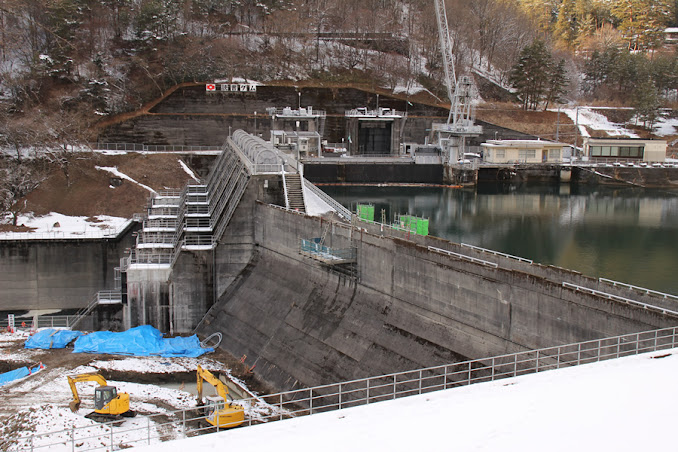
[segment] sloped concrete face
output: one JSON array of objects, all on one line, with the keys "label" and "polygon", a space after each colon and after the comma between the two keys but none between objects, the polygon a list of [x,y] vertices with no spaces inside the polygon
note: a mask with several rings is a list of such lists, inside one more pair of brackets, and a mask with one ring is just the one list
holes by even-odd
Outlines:
[{"label": "sloped concrete face", "polygon": [[[252,258],[243,270],[233,279],[197,329],[204,336],[218,330],[225,335],[221,346],[236,356],[246,355],[246,364],[255,366],[255,372],[275,387],[285,390],[513,352],[610,336],[672,325],[677,320],[657,313],[563,288],[562,281],[592,281],[576,273],[497,258],[498,267],[463,260],[428,249],[429,245],[470,253],[457,245],[430,237],[392,237],[362,228],[355,228],[293,213],[257,202],[254,211],[254,242]],[[352,244],[358,248],[359,281],[346,277],[299,253],[299,239],[322,236],[325,231],[327,246],[341,248]]]}]

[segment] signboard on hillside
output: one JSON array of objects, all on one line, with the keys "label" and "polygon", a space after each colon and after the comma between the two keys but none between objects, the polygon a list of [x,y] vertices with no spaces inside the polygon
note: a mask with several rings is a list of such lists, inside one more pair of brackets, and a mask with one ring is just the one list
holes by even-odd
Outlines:
[{"label": "signboard on hillside", "polygon": [[254,83],[228,83],[217,82],[213,83],[206,83],[206,92],[216,92],[217,90],[226,93],[256,93],[257,89],[257,85]]}]

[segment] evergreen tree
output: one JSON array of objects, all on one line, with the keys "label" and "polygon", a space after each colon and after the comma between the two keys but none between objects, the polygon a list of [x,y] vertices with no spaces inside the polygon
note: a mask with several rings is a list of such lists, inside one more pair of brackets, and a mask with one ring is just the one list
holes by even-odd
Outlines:
[{"label": "evergreen tree", "polygon": [[617,0],[612,7],[612,13],[619,21],[618,29],[625,35],[630,50],[655,49],[662,43],[664,31],[671,18],[671,13],[674,0]]},{"label": "evergreen tree", "polygon": [[555,33],[560,39],[566,43],[568,47],[573,48],[579,36],[580,30],[580,21],[581,17],[578,13],[575,0],[563,0],[559,8],[558,17],[555,27]]},{"label": "evergreen tree", "polygon": [[659,108],[660,106],[658,92],[657,88],[650,77],[646,77],[643,81],[636,86],[633,95],[633,106],[635,110],[637,118],[642,121],[645,128],[652,129],[659,113]]},{"label": "evergreen tree", "polygon": [[548,87],[545,100],[544,110],[546,110],[550,103],[563,103],[563,97],[566,93],[566,87],[570,80],[566,77],[565,60],[561,59],[556,65],[550,64]]},{"label": "evergreen tree", "polygon": [[515,90],[522,105],[522,109],[537,109],[540,103],[545,100],[545,97],[548,91],[548,84],[550,80],[550,69],[553,64],[552,58],[543,41],[539,40],[535,41],[521,50],[518,62],[514,66],[511,71],[509,81]]}]

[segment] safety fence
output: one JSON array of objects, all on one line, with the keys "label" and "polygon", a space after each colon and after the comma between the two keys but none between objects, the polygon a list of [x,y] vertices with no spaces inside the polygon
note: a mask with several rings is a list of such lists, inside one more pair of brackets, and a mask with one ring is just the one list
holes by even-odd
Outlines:
[{"label": "safety fence", "polygon": [[[22,317],[18,316],[15,318],[14,327],[29,328],[33,329],[38,328],[69,328],[78,316],[76,315],[43,315],[36,318],[32,317]],[[0,328],[4,329],[9,326],[8,319],[6,318],[0,320]]]},{"label": "safety fence", "polygon": [[208,151],[220,151],[224,145],[198,146],[174,145],[149,145],[137,143],[89,143],[89,147],[93,150],[108,151],[123,151],[146,152],[185,152]]},{"label": "safety fence", "polygon": [[[234,402],[245,407],[245,425],[251,425],[363,405],[442,390],[596,362],[676,347],[678,327],[673,327],[527,351],[355,380],[278,393]],[[35,450],[57,446],[68,447],[73,451],[102,450],[113,450],[219,431],[219,428],[201,426],[206,417],[193,408],[147,416],[133,426],[104,424],[102,433],[92,435],[92,426],[71,429],[18,438],[12,450]]]}]

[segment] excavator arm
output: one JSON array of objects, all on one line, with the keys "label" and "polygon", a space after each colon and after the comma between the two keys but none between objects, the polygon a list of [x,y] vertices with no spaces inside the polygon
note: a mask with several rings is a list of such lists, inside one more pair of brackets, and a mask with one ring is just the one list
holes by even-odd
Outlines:
[{"label": "excavator arm", "polygon": [[228,389],[225,384],[221,381],[209,371],[197,365],[197,385],[198,405],[203,405],[203,381],[213,385],[220,399],[215,401],[213,397],[208,397],[205,409],[206,413],[205,422],[219,428],[231,428],[240,425],[244,422],[244,407],[232,404],[228,400]]},{"label": "excavator arm", "polygon": [[199,365],[197,367],[197,389],[198,403],[202,403],[203,380],[210,384],[216,389],[217,395],[223,398],[226,403],[228,400],[228,389],[224,383],[222,382],[208,370],[204,369]]},{"label": "excavator arm", "polygon": [[72,392],[73,396],[73,400],[69,404],[69,406],[73,412],[77,412],[80,406],[81,402],[77,389],[76,384],[78,382],[89,381],[93,381],[97,382],[101,386],[106,386],[107,383],[104,377],[99,374],[95,373],[87,373],[83,374],[75,375],[71,376],[67,376],[68,382]]}]

